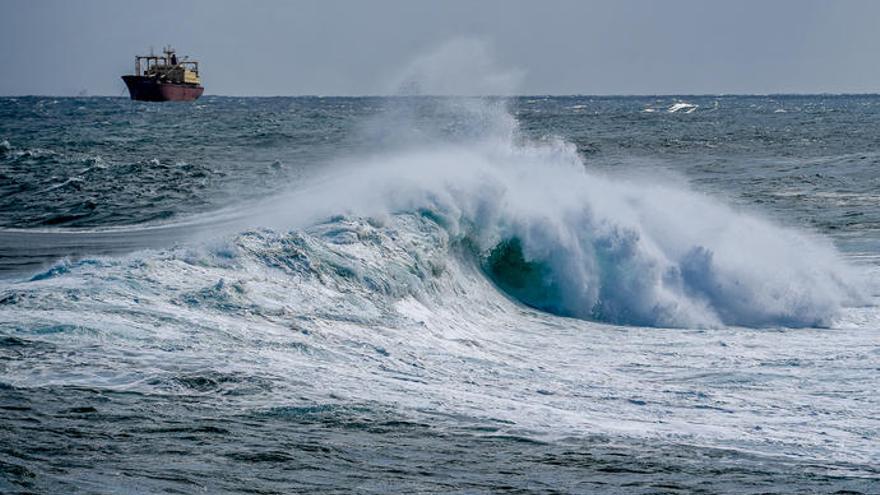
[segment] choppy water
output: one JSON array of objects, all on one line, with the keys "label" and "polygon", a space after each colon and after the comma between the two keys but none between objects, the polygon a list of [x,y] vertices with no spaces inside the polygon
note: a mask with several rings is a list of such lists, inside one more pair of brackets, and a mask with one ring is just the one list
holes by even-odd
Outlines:
[{"label": "choppy water", "polygon": [[288,493],[292,492],[597,493],[880,493],[880,337],[880,267],[880,96],[725,97],[523,98],[508,100],[409,98],[204,98],[193,104],[142,104],[119,98],[4,98],[0,105],[0,493]]}]

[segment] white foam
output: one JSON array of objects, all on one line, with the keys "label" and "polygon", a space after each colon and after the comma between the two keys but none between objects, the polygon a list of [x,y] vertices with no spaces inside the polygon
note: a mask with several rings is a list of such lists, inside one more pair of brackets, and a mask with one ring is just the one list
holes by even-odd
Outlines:
[{"label": "white foam", "polygon": [[691,113],[697,109],[698,105],[693,104],[685,102],[678,102],[668,107],[667,112],[671,113],[675,113],[680,111],[685,110],[685,113]]}]

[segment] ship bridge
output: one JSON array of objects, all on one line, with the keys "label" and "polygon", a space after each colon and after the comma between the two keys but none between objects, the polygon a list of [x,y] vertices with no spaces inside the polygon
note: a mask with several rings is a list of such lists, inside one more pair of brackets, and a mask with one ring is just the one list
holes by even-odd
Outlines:
[{"label": "ship bridge", "polygon": [[188,60],[188,56],[179,61],[173,47],[168,46],[163,49],[163,55],[156,55],[152,54],[143,56],[139,55],[135,57],[135,74],[137,75],[155,78],[160,80],[178,84],[200,84],[199,71],[199,62]]}]

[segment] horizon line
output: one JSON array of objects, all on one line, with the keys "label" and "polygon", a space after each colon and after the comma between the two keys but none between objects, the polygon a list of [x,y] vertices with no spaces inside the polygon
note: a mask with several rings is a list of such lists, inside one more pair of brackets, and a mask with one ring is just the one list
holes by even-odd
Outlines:
[{"label": "horizon line", "polygon": [[[422,94],[415,95],[383,94],[368,94],[356,95],[350,94],[328,95],[305,94],[271,95],[221,94],[212,94],[206,93],[201,97],[242,98],[387,98],[527,98],[533,97],[546,98],[586,97],[597,98],[648,97],[759,97],[782,96],[880,96],[880,89],[876,92],[815,92],[767,93],[597,93],[593,94],[585,93],[562,93],[556,94],[548,93],[495,95]],[[0,97],[5,99],[12,98],[112,98],[131,99],[125,95],[92,94],[81,95],[29,94],[7,94]]]}]

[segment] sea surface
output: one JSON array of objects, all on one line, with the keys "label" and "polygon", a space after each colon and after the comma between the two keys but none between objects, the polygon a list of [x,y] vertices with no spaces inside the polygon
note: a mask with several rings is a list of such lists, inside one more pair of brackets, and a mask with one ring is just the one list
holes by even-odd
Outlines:
[{"label": "sea surface", "polygon": [[207,96],[193,103],[141,103],[122,98],[0,98],[0,493],[130,494],[153,493],[305,493],[880,494],[880,96],[800,96],[245,98]]}]

